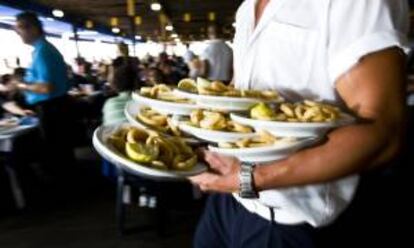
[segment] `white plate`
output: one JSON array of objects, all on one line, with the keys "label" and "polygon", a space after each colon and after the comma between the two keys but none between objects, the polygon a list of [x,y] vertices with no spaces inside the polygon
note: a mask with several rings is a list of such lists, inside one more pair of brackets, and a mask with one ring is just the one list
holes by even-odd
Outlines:
[{"label": "white plate", "polygon": [[[126,117],[130,124],[139,128],[147,129],[151,129],[154,130],[152,127],[144,123],[138,119],[136,117],[141,109],[146,106],[138,102],[133,101],[129,101],[126,105],[124,112]],[[188,143],[194,145],[196,145],[200,143],[200,141],[194,138],[188,137],[182,137],[183,140]],[[170,135],[166,134],[164,135],[168,136]]]},{"label": "white plate", "polygon": [[188,171],[159,170],[143,165],[137,163],[132,161],[127,158],[114,148],[111,144],[107,142],[109,136],[121,127],[129,125],[130,124],[118,124],[116,125],[102,126],[95,130],[93,137],[93,144],[98,153],[103,157],[116,165],[121,167],[131,173],[151,178],[163,180],[181,180],[187,177],[199,174],[207,170],[207,167],[203,164],[199,163],[192,169]]},{"label": "white plate", "polygon": [[262,99],[249,98],[235,97],[218,96],[204,95],[191,93],[175,88],[173,92],[179,96],[187,98],[196,101],[197,105],[202,108],[219,110],[230,111],[242,111],[250,109],[254,105],[260,102],[278,102],[277,100],[269,101],[265,101]]},{"label": "white plate", "polygon": [[204,129],[192,126],[187,123],[183,121],[181,121],[180,123],[179,121],[179,126],[180,130],[196,137],[203,140],[216,143],[219,142],[232,142],[245,138],[250,138],[255,136],[258,134],[252,133],[244,133],[230,132],[211,130]]},{"label": "white plate", "polygon": [[320,122],[316,123],[296,122],[286,122],[270,121],[258,120],[249,118],[245,115],[231,113],[230,118],[238,123],[251,126],[257,130],[266,130],[276,136],[295,137],[309,137],[322,136],[326,134],[331,129],[350,124],[355,122],[355,118],[350,115],[346,114],[342,114],[340,119],[336,121],[332,122]]},{"label": "white plate", "polygon": [[167,114],[182,115],[190,115],[192,111],[198,108],[196,104],[170,102],[161,100],[154,99],[147,97],[141,95],[136,92],[135,91],[132,95],[133,100],[134,100],[144,105],[147,105],[161,113]]},{"label": "white plate", "polygon": [[320,140],[320,138],[314,137],[310,137],[306,138],[303,138],[292,141],[281,141],[278,143],[271,146],[250,148],[224,148],[209,146],[209,150],[223,155],[237,157],[240,161],[260,163],[269,162],[280,160],[285,158],[301,149],[316,143]]}]

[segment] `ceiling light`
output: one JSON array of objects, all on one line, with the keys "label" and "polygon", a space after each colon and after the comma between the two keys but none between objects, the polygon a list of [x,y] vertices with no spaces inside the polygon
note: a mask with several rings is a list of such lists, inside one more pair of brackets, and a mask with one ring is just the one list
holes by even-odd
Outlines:
[{"label": "ceiling light", "polygon": [[112,32],[118,34],[116,33],[120,33],[120,29],[116,27],[114,27],[113,29],[112,27]]},{"label": "ceiling light", "polygon": [[54,9],[52,12],[52,15],[58,18],[60,18],[64,17],[64,13],[63,11],[58,9]]},{"label": "ceiling light", "polygon": [[152,3],[150,7],[151,7],[151,10],[156,11],[160,11],[162,8],[161,4],[157,2],[153,2],[155,3]]},{"label": "ceiling light", "polygon": [[136,35],[135,38],[137,40],[141,40],[143,38],[139,35]]},{"label": "ceiling light", "polygon": [[177,38],[178,36],[178,34],[174,33],[172,35],[171,33],[171,38]]},{"label": "ceiling light", "polygon": [[178,43],[181,41],[179,38],[175,38],[174,41]]},{"label": "ceiling light", "polygon": [[167,25],[166,27],[165,25],[165,30],[170,31],[172,31],[174,29],[172,25]]}]

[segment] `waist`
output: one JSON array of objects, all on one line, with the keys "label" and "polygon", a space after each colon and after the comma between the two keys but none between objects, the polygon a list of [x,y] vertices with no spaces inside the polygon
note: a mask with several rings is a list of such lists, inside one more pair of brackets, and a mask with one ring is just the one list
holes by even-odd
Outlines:
[{"label": "waist", "polygon": [[238,195],[234,195],[237,201],[241,204],[248,210],[266,219],[271,220],[271,211],[274,211],[274,220],[279,223],[291,225],[305,222],[315,227],[319,227],[327,225],[333,222],[349,205],[353,199],[355,193],[359,182],[359,176],[351,176],[332,182],[328,183],[272,190],[268,190],[260,192],[260,198],[253,200],[240,198]]},{"label": "waist", "polygon": [[276,207],[268,207],[261,203],[257,200],[252,200],[240,198],[237,194],[233,194],[233,197],[246,209],[250,212],[256,214],[265,219],[270,221],[274,221],[281,224],[288,225],[295,225],[307,223],[305,219],[295,215],[291,214],[287,211],[282,208]]}]

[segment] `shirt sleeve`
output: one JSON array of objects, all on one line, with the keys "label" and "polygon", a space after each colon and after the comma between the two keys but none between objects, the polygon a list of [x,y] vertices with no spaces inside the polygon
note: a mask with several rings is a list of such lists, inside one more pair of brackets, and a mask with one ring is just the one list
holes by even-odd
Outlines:
[{"label": "shirt sleeve", "polygon": [[366,55],[392,47],[406,48],[409,17],[408,13],[409,9],[406,1],[386,0],[332,0],[329,13],[328,38],[328,71],[331,83],[335,83],[340,76],[344,74],[360,61]]}]

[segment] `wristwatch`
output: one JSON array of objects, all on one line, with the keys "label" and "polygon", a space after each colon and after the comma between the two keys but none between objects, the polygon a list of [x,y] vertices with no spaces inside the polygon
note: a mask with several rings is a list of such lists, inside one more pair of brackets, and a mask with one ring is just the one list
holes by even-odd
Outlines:
[{"label": "wristwatch", "polygon": [[253,178],[253,171],[256,165],[256,164],[253,163],[241,162],[241,167],[239,175],[240,185],[240,189],[239,196],[242,198],[251,199],[255,199],[259,197],[258,193],[257,192],[254,187]]}]

